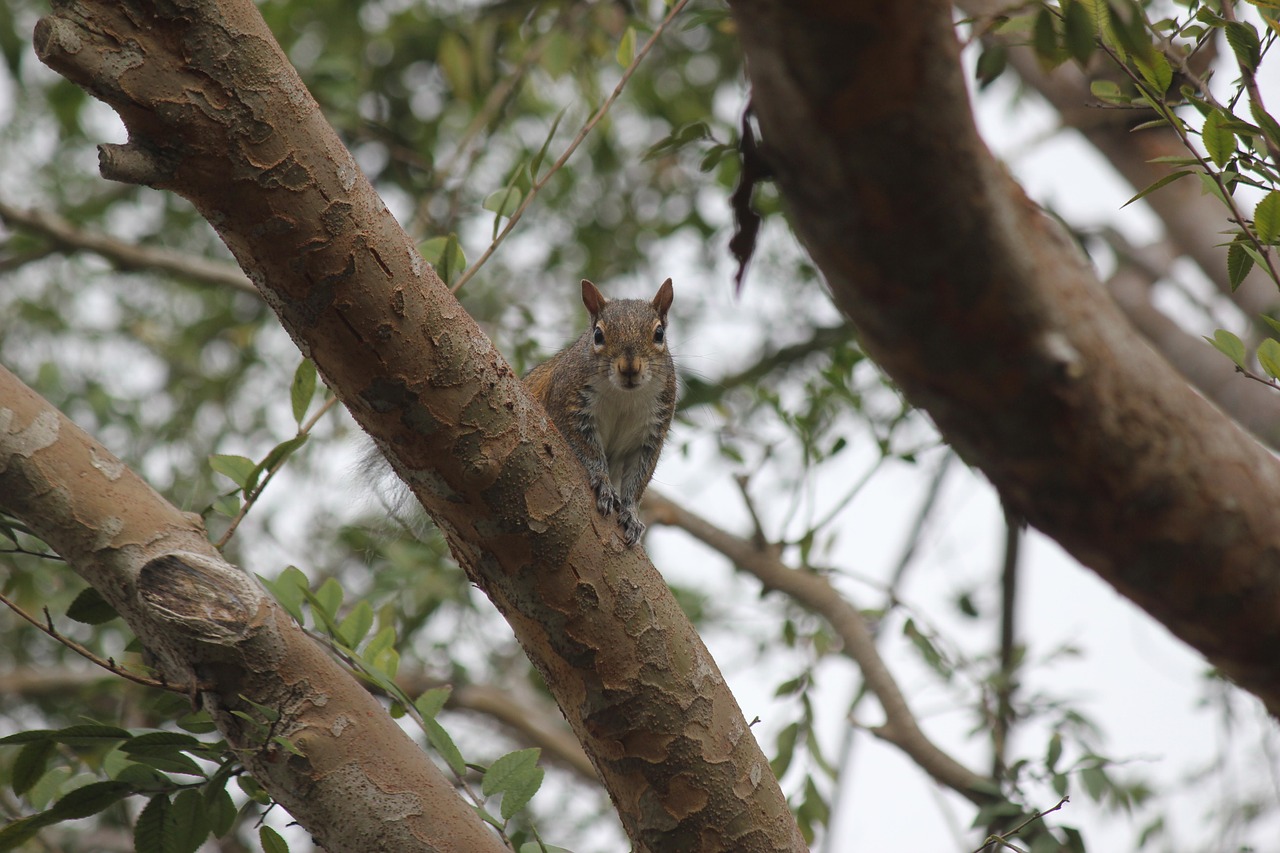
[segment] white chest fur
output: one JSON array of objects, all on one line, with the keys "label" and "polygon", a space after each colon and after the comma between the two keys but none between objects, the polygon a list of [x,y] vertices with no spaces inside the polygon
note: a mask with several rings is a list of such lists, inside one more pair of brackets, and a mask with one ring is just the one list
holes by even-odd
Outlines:
[{"label": "white chest fur", "polygon": [[650,440],[654,430],[653,421],[657,397],[661,391],[659,383],[652,381],[651,374],[639,387],[631,389],[619,388],[606,378],[594,383],[595,394],[591,410],[608,464],[610,479],[615,488],[619,488],[626,473],[639,462],[641,448]]}]

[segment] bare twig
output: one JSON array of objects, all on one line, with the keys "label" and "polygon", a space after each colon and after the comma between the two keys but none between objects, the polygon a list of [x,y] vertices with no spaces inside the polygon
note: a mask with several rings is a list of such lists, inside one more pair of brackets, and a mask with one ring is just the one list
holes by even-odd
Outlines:
[{"label": "bare twig", "polygon": [[477,261],[462,273],[450,289],[456,293],[477,273],[511,232],[539,192],[564,165],[589,134],[608,112],[644,59],[668,26],[685,7],[690,0],[679,0],[657,26],[651,36],[637,52],[632,61],[624,71],[614,90],[582,127],[561,156],[541,179],[535,181],[517,209],[512,214],[505,226]]},{"label": "bare twig", "polygon": [[886,717],[884,724],[868,729],[875,735],[897,746],[919,766],[939,782],[979,805],[999,801],[1000,797],[994,781],[968,769],[938,747],[923,733],[900,688],[879,653],[870,630],[861,612],[853,606],[820,574],[794,569],[781,562],[773,552],[755,547],[751,542],[721,529],[668,499],[651,491],[644,497],[644,504],[656,523],[679,527],[732,560],[736,567],[753,575],[768,589],[782,592],[803,607],[823,617],[842,640],[842,652],[860,666],[867,685],[880,702]]},{"label": "bare twig", "polygon": [[[245,496],[245,501],[215,545],[220,551],[231,538],[251,508],[255,504],[277,472],[282,469],[292,454],[289,454],[277,461],[271,468],[267,470],[260,481],[252,491]],[[338,398],[334,396],[329,398],[299,429],[295,437],[301,437],[307,435],[323,416],[336,405]]]},{"label": "bare twig", "polygon": [[1069,800],[1069,796],[1064,796],[1053,806],[1029,817],[1012,830],[1002,834],[988,836],[980,847],[972,853],[982,853],[994,844],[1017,851],[1021,849],[1009,843],[1007,839],[1014,837],[1034,821],[1041,819],[1045,816],[1062,808]]},{"label": "bare twig", "polygon": [[51,615],[46,607],[44,610],[45,622],[41,622],[4,594],[0,592],[0,601],[18,616],[31,624],[64,646],[92,663],[113,674],[142,685],[185,695],[191,692],[186,686],[177,686],[143,676],[123,668],[112,659],[105,659],[97,655],[75,641],[63,635],[53,627]]},{"label": "bare twig", "polygon": [[22,209],[0,200],[0,219],[14,227],[42,235],[57,247],[73,251],[85,251],[99,255],[121,269],[130,270],[142,269],[173,274],[201,284],[232,288],[257,295],[258,291],[234,263],[216,261],[164,249],[138,246],[104,234],[85,230],[52,213],[33,209]]}]

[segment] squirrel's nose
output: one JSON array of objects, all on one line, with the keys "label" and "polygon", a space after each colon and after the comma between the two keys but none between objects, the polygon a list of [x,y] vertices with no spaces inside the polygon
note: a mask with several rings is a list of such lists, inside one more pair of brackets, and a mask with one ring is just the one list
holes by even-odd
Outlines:
[{"label": "squirrel's nose", "polygon": [[630,387],[638,384],[643,368],[642,362],[638,359],[624,359],[619,362],[617,367],[619,375],[623,385]]}]

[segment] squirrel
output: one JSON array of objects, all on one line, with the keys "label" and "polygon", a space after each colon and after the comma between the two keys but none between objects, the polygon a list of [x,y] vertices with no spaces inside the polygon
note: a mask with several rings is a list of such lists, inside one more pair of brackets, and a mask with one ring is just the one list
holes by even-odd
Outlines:
[{"label": "squirrel", "polygon": [[637,515],[637,506],[655,468],[675,410],[676,382],[674,363],[666,342],[667,315],[673,299],[672,280],[665,280],[652,301],[625,299],[607,300],[590,280],[581,280],[583,302],[590,315],[591,325],[578,339],[523,376],[526,389],[537,398],[586,469],[598,511],[607,518],[616,512],[627,548],[635,546],[646,528]]}]

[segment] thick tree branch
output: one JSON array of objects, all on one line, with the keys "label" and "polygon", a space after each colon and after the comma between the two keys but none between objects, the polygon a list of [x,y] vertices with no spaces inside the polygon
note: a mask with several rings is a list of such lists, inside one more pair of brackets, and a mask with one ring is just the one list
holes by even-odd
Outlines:
[{"label": "thick tree branch", "polygon": [[996,782],[966,768],[931,742],[921,729],[903,694],[876,647],[873,636],[860,611],[843,598],[822,575],[791,568],[781,561],[773,549],[727,532],[657,493],[649,491],[643,500],[646,513],[655,523],[676,526],[730,559],[736,567],[751,574],[768,589],[781,592],[806,609],[823,617],[842,640],[842,651],[860,667],[867,686],[878,699],[885,713],[885,723],[868,729],[875,735],[895,745],[935,779],[979,805],[998,800]]},{"label": "thick tree branch", "polygon": [[763,139],[797,229],[826,277],[838,304],[858,327],[861,342],[968,462],[985,471],[1008,505],[1042,529],[1280,715],[1280,515],[1280,466],[1269,453],[1197,394],[1136,336],[1068,238],[1026,198],[978,139],[968,102],[949,3],[787,4],[767,0],[731,2],[742,35]]},{"label": "thick tree branch", "polygon": [[616,520],[597,514],[577,458],[492,345],[415,250],[325,120],[249,0],[155,4],[139,1],[125,4],[59,5],[37,28],[36,47],[43,61],[118,110],[130,133],[128,145],[104,147],[103,175],[178,192],[208,218],[300,346],[435,520],[461,566],[506,617],[598,769],[637,850],[799,850],[804,846],[798,827],[743,716],[709,654],[643,551],[623,548]]},{"label": "thick tree branch", "polygon": [[[115,608],[153,656],[156,669],[171,683],[188,685],[253,775],[328,850],[500,850],[504,848],[424,754],[349,673],[340,667],[247,575],[225,562],[209,543],[198,520],[173,508],[105,449],[0,366],[0,509],[18,518],[58,553]],[[257,714],[251,702],[281,711],[271,734],[290,738],[302,755],[287,754],[235,714]]]}]

